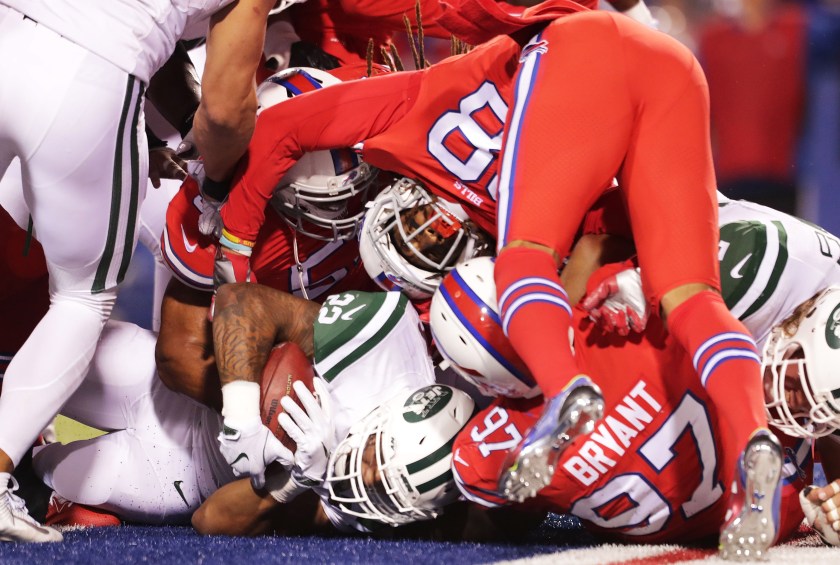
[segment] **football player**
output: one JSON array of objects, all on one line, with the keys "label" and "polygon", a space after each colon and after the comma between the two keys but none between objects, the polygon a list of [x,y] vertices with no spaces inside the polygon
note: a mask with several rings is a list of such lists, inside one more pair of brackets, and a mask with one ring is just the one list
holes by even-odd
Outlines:
[{"label": "football player", "polygon": [[268,12],[275,0],[210,0],[198,3],[185,0],[159,0],[155,2],[112,1],[106,11],[97,5],[58,0],[39,2],[4,0],[0,4],[0,96],[4,100],[0,122],[0,175],[4,174],[13,158],[20,158],[24,193],[31,210],[34,229],[46,256],[50,277],[50,308],[9,365],[0,402],[0,536],[3,540],[58,541],[62,536],[52,529],[34,527],[21,517],[26,511],[6,494],[8,477],[31,444],[82,380],[105,322],[109,317],[137,239],[137,210],[144,197],[148,165],[143,112],[144,94],[151,77],[169,57],[187,24],[201,18],[210,21],[208,58],[204,76],[202,101],[194,119],[194,130],[211,177],[222,180],[243,153],[253,128],[253,81]]},{"label": "football player", "polygon": [[[760,558],[775,541],[794,531],[802,520],[797,493],[811,477],[811,445],[799,437],[785,436],[785,449],[772,441],[751,441],[743,455],[720,442],[721,420],[730,417],[716,410],[694,372],[692,360],[666,330],[660,318],[653,315],[644,333],[627,337],[599,329],[580,308],[575,308],[571,340],[577,360],[598,385],[603,395],[603,417],[590,407],[599,397],[578,386],[573,405],[578,412],[570,426],[569,439],[545,488],[533,487],[537,495],[524,503],[574,514],[599,533],[625,541],[684,543],[719,536],[723,558]],[[476,416],[456,439],[452,468],[466,498],[492,508],[510,503],[499,474],[509,454],[538,419],[544,402],[536,383],[503,335],[493,287],[491,259],[479,258],[458,266],[444,281],[432,302],[431,323],[436,342],[463,374],[489,392],[517,397],[502,397]]]},{"label": "football player", "polygon": [[[556,346],[568,331],[570,306],[556,273],[571,244],[583,215],[617,175],[626,198],[649,300],[666,313],[670,331],[692,355],[712,349],[714,364],[697,367],[712,397],[729,414],[721,441],[741,450],[755,430],[767,426],[761,403],[758,354],[750,334],[729,312],[719,294],[719,275],[715,252],[715,213],[705,80],[693,55],[676,41],[614,14],[587,10],[572,2],[555,0],[515,13],[490,0],[469,0],[445,10],[440,20],[466,42],[482,45],[465,55],[448,59],[428,69],[348,83],[267,111],[253,139],[250,163],[237,180],[222,214],[227,233],[249,245],[264,219],[263,208],[277,180],[305,152],[326,147],[359,146],[367,163],[419,180],[430,189],[462,202],[473,220],[498,239],[497,286],[507,334],[549,398],[544,419],[510,462],[518,477],[509,476],[511,496],[522,497],[540,476],[547,477],[565,398],[559,393],[579,372],[570,349]],[[725,383],[746,373],[754,376],[733,392]],[[328,106],[341,120],[323,114]],[[627,76],[635,82],[628,93]],[[501,197],[496,219],[496,194]],[[272,167],[256,166],[270,160]]]},{"label": "football player", "polygon": [[[352,150],[346,148],[310,153],[276,187],[273,198],[265,213],[266,219],[246,269],[251,272],[240,276],[315,300],[320,300],[331,293],[352,289],[375,289],[359,261],[356,235],[362,220],[366,195],[376,181],[377,171],[361,161]],[[220,249],[216,224],[218,203],[212,204],[202,195],[195,179],[188,178],[168,206],[165,227],[160,239],[163,259],[174,275],[165,292],[161,307],[161,326],[156,354],[160,376],[169,387],[217,408],[221,407],[208,312],[214,287],[214,264],[217,254],[228,252],[225,248]],[[257,88],[260,112],[271,106],[285,104],[296,95],[339,83],[339,79],[327,72],[312,68],[292,68],[272,75]],[[242,256],[226,254],[234,260]]]},{"label": "football player", "polygon": [[[379,526],[397,526],[436,517],[459,496],[450,471],[451,441],[474,412],[472,398],[457,389],[437,384],[416,313],[402,294],[353,292],[331,295],[323,306],[258,284],[220,288],[214,326],[222,366],[248,364],[257,357],[266,358],[275,339],[294,341],[312,358],[317,374],[314,394],[296,384],[300,405],[284,400],[281,424],[298,445],[292,454],[273,436],[255,452],[244,450],[255,461],[273,449],[280,463],[269,470],[266,488],[254,486],[250,476],[238,481],[222,453],[228,445],[240,450],[245,437],[229,438],[228,422],[247,435],[244,419],[263,429],[259,412],[259,384],[255,406],[227,405],[224,416],[166,388],[156,377],[153,356],[155,334],[128,323],[108,322],[87,379],[63,410],[66,415],[110,433],[92,439],[42,447],[35,454],[34,467],[60,498],[111,512],[123,519],[145,523],[184,523],[201,506],[193,521],[201,532],[251,534],[260,532],[309,533],[333,530],[367,533]],[[261,375],[257,366],[254,374],[240,372],[245,388]]]}]

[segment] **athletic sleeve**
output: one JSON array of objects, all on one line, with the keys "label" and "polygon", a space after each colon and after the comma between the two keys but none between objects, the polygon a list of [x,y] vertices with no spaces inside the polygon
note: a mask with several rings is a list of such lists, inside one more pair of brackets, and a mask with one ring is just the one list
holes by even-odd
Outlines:
[{"label": "athletic sleeve", "polygon": [[227,202],[220,211],[226,229],[235,236],[251,241],[255,240],[265,218],[265,207],[285,173],[307,152],[352,147],[370,137],[382,132],[405,115],[415,101],[420,82],[420,72],[403,72],[379,77],[346,82],[293,98],[266,109],[260,114],[246,154],[242,160]]}]

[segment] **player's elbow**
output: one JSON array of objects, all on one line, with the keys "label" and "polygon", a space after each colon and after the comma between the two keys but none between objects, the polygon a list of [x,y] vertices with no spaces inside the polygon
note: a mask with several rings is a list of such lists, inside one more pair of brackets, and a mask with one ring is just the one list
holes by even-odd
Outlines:
[{"label": "player's elbow", "polygon": [[238,132],[253,129],[257,107],[256,98],[251,96],[211,96],[203,95],[195,119],[203,129],[213,132]]}]

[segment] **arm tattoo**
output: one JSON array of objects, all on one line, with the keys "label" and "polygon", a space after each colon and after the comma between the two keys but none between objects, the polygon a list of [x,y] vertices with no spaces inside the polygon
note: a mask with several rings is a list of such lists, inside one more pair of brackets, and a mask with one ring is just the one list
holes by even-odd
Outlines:
[{"label": "arm tattoo", "polygon": [[214,344],[221,385],[237,380],[259,382],[262,371],[272,347],[279,342],[292,341],[299,345],[306,355],[311,357],[314,351],[313,336],[313,325],[320,307],[317,303],[306,300],[258,284],[243,283],[222,286],[217,294],[213,324]]}]

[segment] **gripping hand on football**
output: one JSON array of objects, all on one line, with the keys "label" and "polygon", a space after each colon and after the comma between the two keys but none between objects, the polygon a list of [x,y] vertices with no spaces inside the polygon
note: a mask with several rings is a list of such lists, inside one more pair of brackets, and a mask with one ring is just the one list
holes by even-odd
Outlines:
[{"label": "gripping hand on football", "polygon": [[262,488],[265,483],[265,469],[271,463],[277,461],[287,467],[291,466],[294,458],[292,454],[273,434],[262,422],[258,415],[250,419],[238,419],[226,417],[222,431],[218,437],[220,444],[220,451],[232,468],[235,476],[250,476],[254,488]]},{"label": "gripping hand on football", "polygon": [[295,382],[293,386],[301,405],[297,404],[290,396],[283,397],[280,404],[284,410],[278,417],[279,424],[296,444],[292,474],[293,480],[303,486],[320,486],[324,480],[330,455],[335,448],[337,442],[333,423],[329,393],[323,380],[317,377],[313,381],[315,395],[300,381]]},{"label": "gripping hand on football", "polygon": [[588,289],[586,296],[580,302],[581,307],[589,313],[589,317],[602,329],[609,332],[616,332],[624,337],[632,331],[641,333],[645,329],[649,313],[647,304],[642,287],[639,269],[625,264],[625,268],[613,273],[599,281],[595,281],[595,285]]}]

